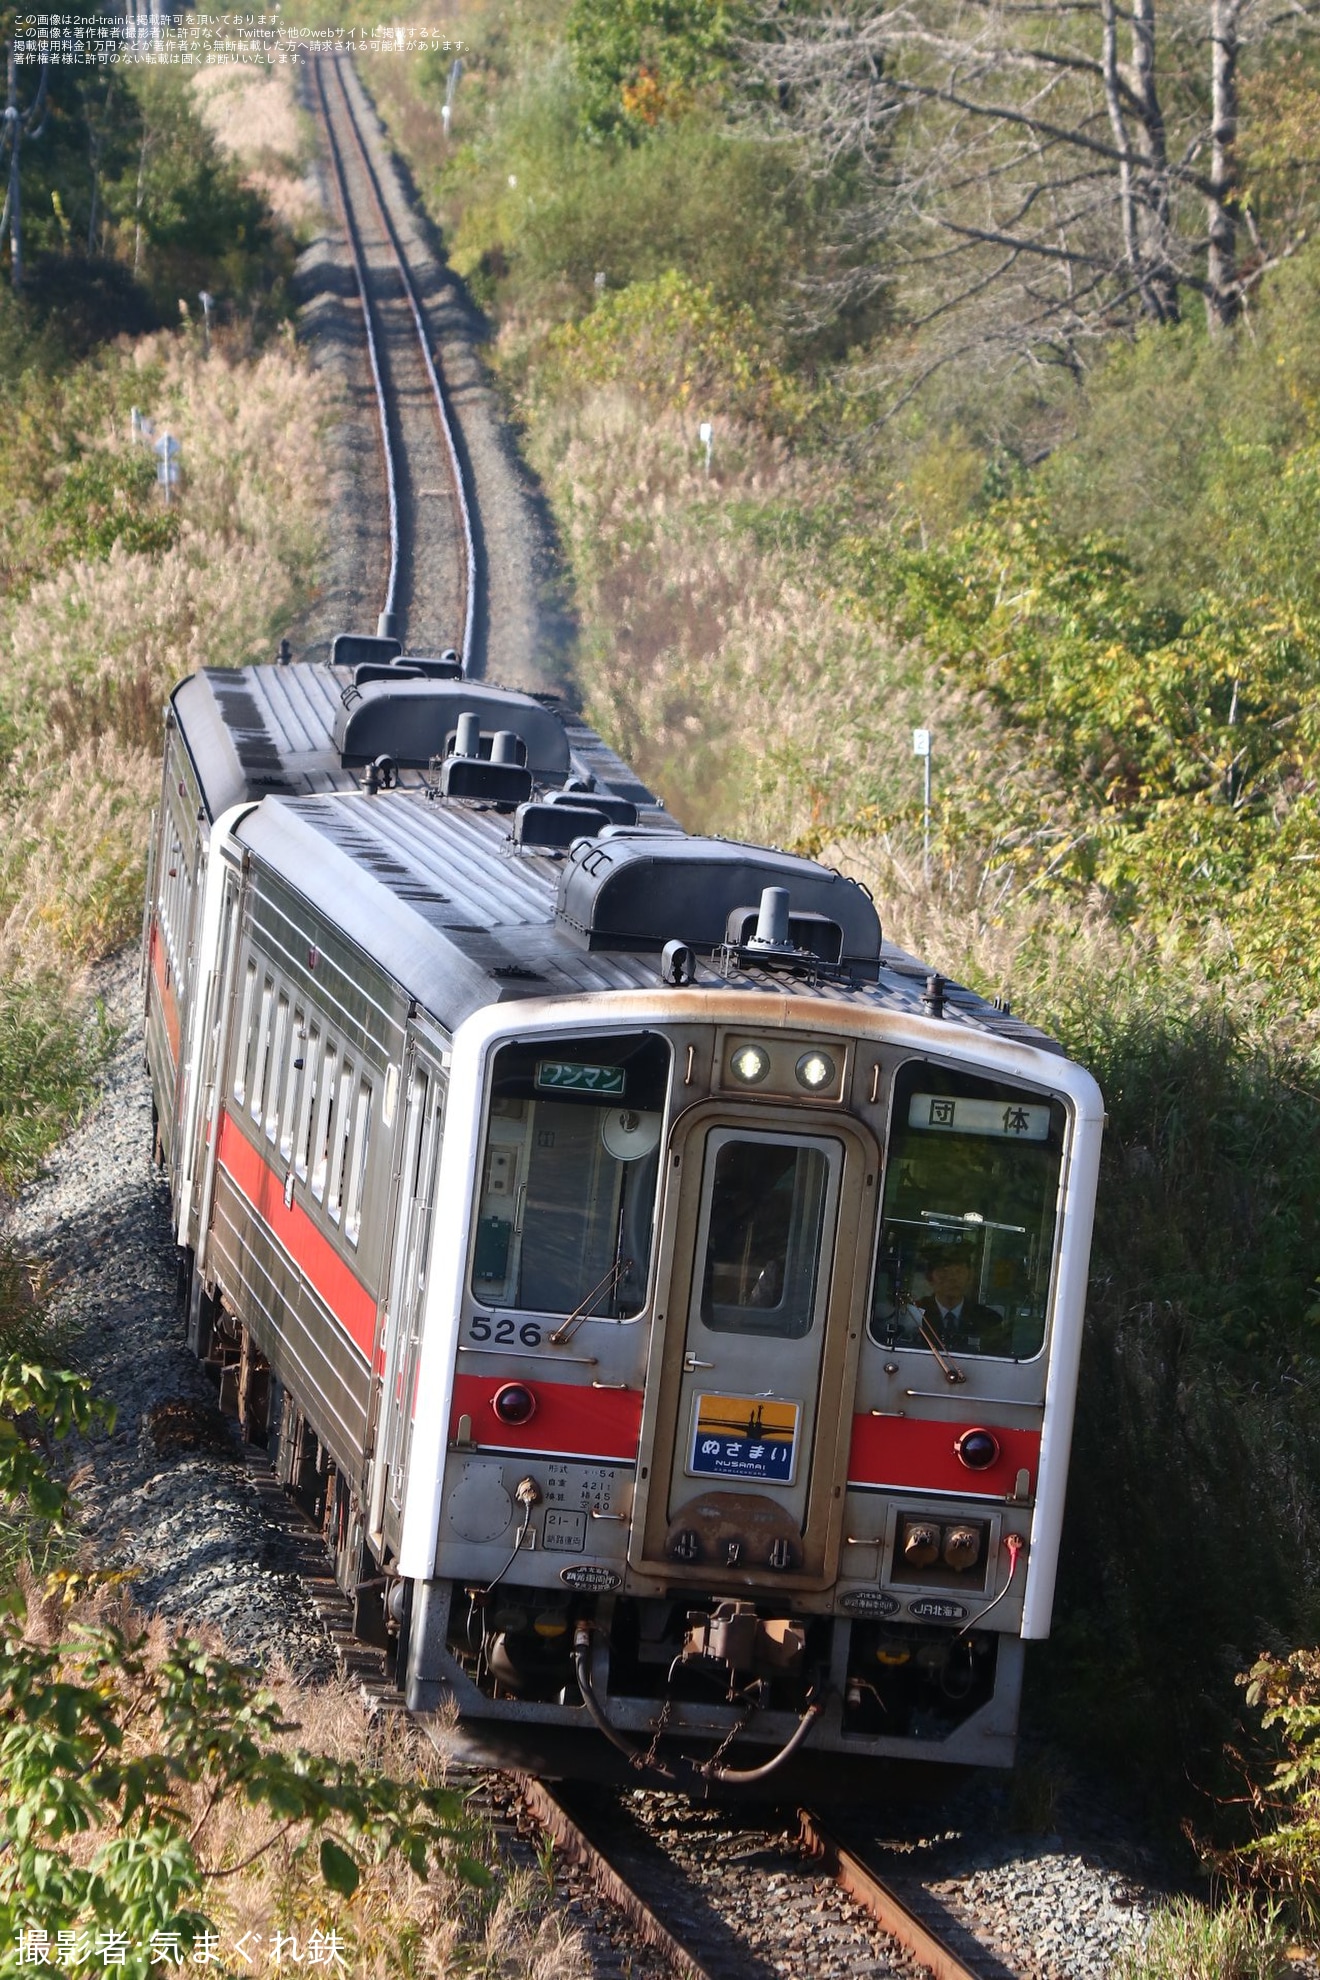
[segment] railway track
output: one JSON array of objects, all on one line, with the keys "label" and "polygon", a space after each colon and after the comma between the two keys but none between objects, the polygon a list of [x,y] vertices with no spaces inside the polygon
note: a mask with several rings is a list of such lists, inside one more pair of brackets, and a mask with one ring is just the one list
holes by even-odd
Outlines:
[{"label": "railway track", "polygon": [[898,1883],[839,1840],[823,1817],[810,1809],[735,1811],[686,1805],[674,1797],[604,1795],[516,1776],[521,1804],[669,1970],[689,1980],[758,1980],[807,1967],[822,1980],[844,1974],[910,1975],[922,1969],[942,1980],[1014,1980],[1013,1972],[912,1878]]},{"label": "railway track", "polygon": [[467,670],[477,650],[481,587],[472,496],[422,300],[372,158],[339,56],[320,56],[312,63],[314,92],[362,313],[366,358],[373,384],[384,500],[389,519],[389,556],[381,582],[380,631],[394,634],[413,652],[457,648]]},{"label": "railway track", "polygon": [[[812,1970],[819,1980],[863,1972],[877,1979],[928,1972],[938,1980],[1017,1980],[1013,1970],[913,1877],[877,1864],[870,1853],[841,1840],[829,1818],[809,1808],[698,1808],[679,1797],[546,1783],[529,1775],[488,1776],[462,1767],[451,1769],[450,1779],[469,1779],[496,1822],[534,1824],[634,1938],[651,1951],[656,1969],[686,1980],[773,1980],[790,1967],[795,1945],[810,1934],[815,1949]],[[269,1517],[285,1528],[300,1573],[345,1677],[358,1687],[370,1713],[405,1709],[383,1654],[352,1635],[352,1605],[335,1584],[320,1535],[278,1484],[261,1451],[246,1451],[247,1469]],[[444,1756],[443,1737],[423,1721],[423,1727]]]}]

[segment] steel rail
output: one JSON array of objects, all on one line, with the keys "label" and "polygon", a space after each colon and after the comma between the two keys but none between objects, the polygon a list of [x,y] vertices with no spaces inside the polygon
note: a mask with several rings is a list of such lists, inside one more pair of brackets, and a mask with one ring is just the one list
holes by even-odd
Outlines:
[{"label": "steel rail", "polygon": [[383,615],[393,618],[400,563],[400,529],[394,453],[387,402],[379,360],[360,238],[351,210],[339,148],[331,122],[321,67],[322,58],[316,57],[312,64],[345,235],[358,288],[377,407],[388,499],[390,555]]},{"label": "steel rail", "polygon": [[552,1790],[540,1779],[516,1773],[511,1777],[526,1809],[572,1861],[584,1870],[602,1896],[619,1909],[640,1938],[660,1951],[683,1980],[709,1980],[708,1971],[688,1948],[668,1929],[576,1821]]},{"label": "steel rail", "polygon": [[873,1918],[885,1933],[899,1943],[938,1980],[1012,1980],[1008,1969],[989,1951],[981,1948],[977,1965],[967,1964],[949,1940],[914,1912],[903,1897],[872,1868],[838,1841],[811,1810],[798,1808],[800,1841],[809,1854],[823,1861],[838,1887]]},{"label": "steel rail", "polygon": [[[432,355],[427,326],[398,233],[391,218],[344,79],[338,56],[331,59],[343,105],[383,231],[388,240],[411,313],[448,462],[464,543],[464,612],[460,654],[465,674],[469,669],[474,641],[477,588],[476,548],[466,481],[445,391]],[[324,98],[318,64],[318,85]]]}]

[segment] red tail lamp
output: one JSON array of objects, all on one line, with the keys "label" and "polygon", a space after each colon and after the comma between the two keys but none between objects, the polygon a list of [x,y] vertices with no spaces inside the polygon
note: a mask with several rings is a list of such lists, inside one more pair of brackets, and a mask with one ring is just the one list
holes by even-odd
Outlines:
[{"label": "red tail lamp", "polygon": [[517,1427],[525,1424],[534,1416],[537,1406],[536,1396],[529,1387],[522,1383],[513,1382],[502,1385],[491,1398],[491,1407],[501,1422],[509,1426]]},{"label": "red tail lamp", "polygon": [[955,1441],[954,1450],[961,1463],[969,1469],[976,1471],[988,1469],[998,1460],[1001,1450],[999,1441],[989,1429],[977,1427],[967,1430]]}]

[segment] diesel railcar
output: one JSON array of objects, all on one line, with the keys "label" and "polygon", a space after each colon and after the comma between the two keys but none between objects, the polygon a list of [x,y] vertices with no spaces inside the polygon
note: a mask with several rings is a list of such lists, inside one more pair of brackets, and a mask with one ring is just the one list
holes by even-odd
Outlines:
[{"label": "diesel railcar", "polygon": [[594,1771],[603,1759],[707,1786],[793,1777],[812,1761],[836,1783],[901,1759],[1005,1765],[1013,1755],[1025,1641],[1048,1633],[1066,1478],[1102,1115],[1097,1087],[1048,1037],[888,944],[866,890],[826,866],[773,849],[687,835],[619,758],[561,702],[464,680],[452,661],[399,656],[393,643],[340,639],[330,665],[280,664],[192,676],[171,697],[144,932],[146,1036],[157,1128],[188,1285],[188,1331],[244,1426],[323,1527],[361,1633],[388,1646],[411,1708],[448,1715],[461,1751],[551,1771]]}]

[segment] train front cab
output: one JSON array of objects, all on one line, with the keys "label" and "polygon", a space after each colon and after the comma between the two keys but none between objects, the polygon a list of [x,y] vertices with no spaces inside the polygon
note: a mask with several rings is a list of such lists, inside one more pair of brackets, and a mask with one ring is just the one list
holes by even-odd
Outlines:
[{"label": "train front cab", "polygon": [[[590,1714],[623,1747],[661,1752],[673,1740],[772,1757],[808,1726],[810,1752],[1005,1765],[1012,1759],[1024,1639],[1049,1631],[1102,1110],[1090,1077],[1050,1053],[954,1025],[787,997],[691,992],[620,997],[552,1009],[484,1013],[456,1033],[434,1257],[421,1342],[400,1568],[413,1582],[409,1700],[424,1710],[453,1695],[470,1730],[469,1750],[581,1765],[580,1729]],[[945,1338],[928,1316],[954,1265],[975,1324]]]}]

